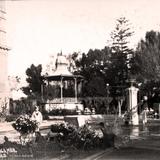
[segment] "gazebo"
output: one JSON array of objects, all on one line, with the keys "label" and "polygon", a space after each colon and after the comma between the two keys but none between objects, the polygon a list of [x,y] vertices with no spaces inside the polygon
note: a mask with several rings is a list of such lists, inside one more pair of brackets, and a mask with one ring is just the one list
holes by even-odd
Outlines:
[{"label": "gazebo", "polygon": [[[47,86],[49,87],[49,84],[52,82],[57,81],[55,82],[60,82],[60,98],[54,98],[51,100],[47,100],[46,104],[45,106],[46,110],[50,111],[54,109],[54,108],[69,109],[74,109],[79,108],[77,109],[83,110],[83,106],[79,100],[78,102],[78,81],[80,81],[84,78],[83,77],[79,75],[75,75],[71,73],[68,69],[68,62],[66,57],[65,57],[62,53],[57,55],[56,64],[56,70],[50,75],[44,76],[44,78],[47,82]],[[63,82],[66,81],[70,81],[68,80],[73,80],[74,82],[74,97],[70,98],[67,98],[63,96]]]}]

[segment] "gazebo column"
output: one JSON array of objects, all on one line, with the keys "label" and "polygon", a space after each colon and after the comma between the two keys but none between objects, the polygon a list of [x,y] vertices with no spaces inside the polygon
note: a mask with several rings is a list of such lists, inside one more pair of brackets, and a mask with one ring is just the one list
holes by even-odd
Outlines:
[{"label": "gazebo column", "polygon": [[77,78],[74,78],[75,82],[75,103],[77,103]]},{"label": "gazebo column", "polygon": [[41,85],[41,94],[42,102],[44,99],[44,87],[42,83]]},{"label": "gazebo column", "polygon": [[47,88],[47,99],[49,96],[49,86],[50,84],[48,79],[47,83],[48,81]]},{"label": "gazebo column", "polygon": [[63,77],[61,77],[61,85],[60,83],[61,91],[61,104],[63,101]]}]

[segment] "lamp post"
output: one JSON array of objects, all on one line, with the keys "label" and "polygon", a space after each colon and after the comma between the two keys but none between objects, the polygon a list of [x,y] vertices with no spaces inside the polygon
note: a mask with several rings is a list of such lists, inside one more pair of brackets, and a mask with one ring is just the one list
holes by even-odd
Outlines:
[{"label": "lamp post", "polygon": [[41,97],[42,103],[44,100],[44,87],[42,83],[41,85]]},{"label": "lamp post", "polygon": [[107,108],[106,109],[108,115],[109,105],[109,84],[107,82],[106,86],[107,94]]}]

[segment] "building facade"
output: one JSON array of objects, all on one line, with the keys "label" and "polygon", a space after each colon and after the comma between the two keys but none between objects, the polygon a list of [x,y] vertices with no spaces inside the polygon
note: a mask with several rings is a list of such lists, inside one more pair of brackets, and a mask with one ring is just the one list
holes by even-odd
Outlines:
[{"label": "building facade", "polygon": [[9,50],[7,46],[6,37],[6,30],[5,26],[6,22],[6,18],[5,5],[5,1],[0,1],[0,109],[2,112],[2,108],[5,106],[9,107],[9,94],[8,77],[8,50]]}]

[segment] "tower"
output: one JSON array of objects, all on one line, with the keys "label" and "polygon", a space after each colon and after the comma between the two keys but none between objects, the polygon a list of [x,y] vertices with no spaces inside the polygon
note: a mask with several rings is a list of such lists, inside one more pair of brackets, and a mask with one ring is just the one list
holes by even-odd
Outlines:
[{"label": "tower", "polygon": [[7,63],[8,55],[8,50],[9,50],[6,43],[6,32],[5,27],[6,19],[5,15],[6,17],[5,6],[5,0],[3,1],[0,0],[0,112],[2,109],[2,107],[7,106],[8,109],[9,105],[9,100],[8,102],[9,96],[8,79],[8,61]]}]

